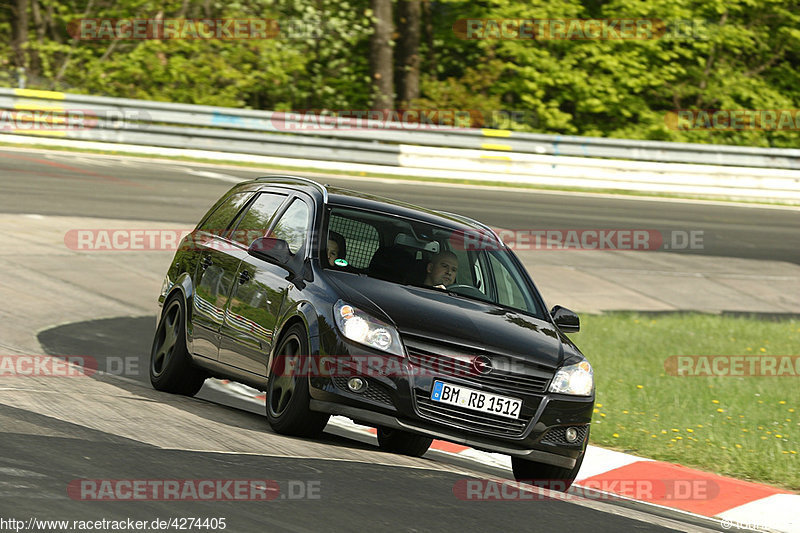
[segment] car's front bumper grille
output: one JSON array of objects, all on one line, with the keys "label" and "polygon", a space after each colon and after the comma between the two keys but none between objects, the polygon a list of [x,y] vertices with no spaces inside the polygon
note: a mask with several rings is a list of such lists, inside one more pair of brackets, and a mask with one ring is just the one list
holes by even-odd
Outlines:
[{"label": "car's front bumper grille", "polygon": [[529,418],[512,419],[495,415],[473,411],[433,401],[421,395],[416,395],[416,400],[418,411],[423,417],[466,429],[483,433],[509,437],[517,437],[523,434],[530,420]]},{"label": "car's front bumper grille", "polygon": [[541,439],[541,443],[563,446],[578,446],[582,445],[586,438],[589,428],[588,424],[583,426],[569,426],[575,428],[577,431],[577,439],[572,442],[567,441],[566,436],[567,427],[557,427],[549,429]]},{"label": "car's front bumper grille", "polygon": [[[423,373],[436,377],[455,377],[496,389],[502,392],[525,395],[545,393],[553,374],[552,370],[523,359],[515,359],[453,344],[430,340],[407,335],[403,339],[407,349],[409,362]],[[479,373],[474,366],[475,359],[480,358],[490,360],[492,368],[489,373]]]},{"label": "car's front bumper grille", "polygon": [[[374,401],[390,405],[394,405],[389,395],[382,386],[367,378],[362,378],[367,381],[367,388],[358,395]],[[347,386],[348,377],[333,377],[332,379],[337,388],[350,392]]]},{"label": "car's front bumper grille", "polygon": [[470,362],[463,359],[442,355],[434,355],[409,348],[409,360],[414,367],[430,372],[433,376],[444,377],[457,377],[509,392],[526,395],[534,393],[542,393],[546,390],[550,378],[543,376],[532,376],[495,369],[487,375],[477,373]]},{"label": "car's front bumper grille", "polygon": [[[417,411],[421,417],[483,434],[507,437],[519,437],[524,434],[552,377],[552,371],[529,362],[516,360],[512,362],[507,358],[486,353],[480,353],[454,345],[407,337],[403,339],[408,353],[408,359],[414,368],[414,375],[446,380],[453,383],[497,394],[511,396],[523,399],[523,407],[518,420],[490,413],[485,413],[432,401],[429,390],[420,386],[414,386],[414,395]],[[492,368],[489,373],[480,373],[472,364],[478,355],[491,360]]]}]

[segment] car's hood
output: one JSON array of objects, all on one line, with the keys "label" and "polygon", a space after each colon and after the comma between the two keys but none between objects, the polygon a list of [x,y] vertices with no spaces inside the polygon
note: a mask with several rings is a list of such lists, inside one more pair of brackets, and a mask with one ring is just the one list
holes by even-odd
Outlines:
[{"label": "car's hood", "polygon": [[564,345],[561,334],[548,322],[488,303],[454,296],[437,290],[396,284],[358,275],[329,271],[330,278],[340,290],[342,299],[395,325],[406,342],[414,338],[444,343],[453,346],[471,347],[516,359],[524,359],[552,369],[559,365],[563,358]]}]

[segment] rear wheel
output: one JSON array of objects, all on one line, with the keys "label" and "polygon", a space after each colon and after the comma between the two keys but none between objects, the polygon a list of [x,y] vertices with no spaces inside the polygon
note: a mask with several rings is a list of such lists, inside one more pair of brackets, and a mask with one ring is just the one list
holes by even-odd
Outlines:
[{"label": "rear wheel", "polygon": [[514,476],[518,481],[557,491],[566,492],[571,486],[578,474],[585,454],[585,452],[578,459],[573,468],[565,468],[538,462],[528,460],[512,456],[512,465]]},{"label": "rear wheel", "polygon": [[164,306],[160,322],[157,327],[152,346],[149,373],[151,384],[156,390],[190,396],[194,396],[201,388],[207,376],[205,372],[193,365],[186,344],[185,327],[186,321],[185,306],[181,294],[175,294]]},{"label": "rear wheel", "polygon": [[388,452],[416,457],[420,457],[426,453],[430,446],[433,440],[432,438],[392,428],[378,427],[377,432],[378,443],[381,449]]},{"label": "rear wheel", "polygon": [[278,348],[275,353],[277,357],[283,359],[269,369],[266,399],[266,413],[269,424],[278,433],[297,436],[313,436],[321,433],[328,421],[329,415],[311,411],[309,407],[310,398],[308,376],[301,370],[293,370],[305,368],[304,362],[309,356],[308,342],[305,329],[297,323],[289,329],[282,337]]}]

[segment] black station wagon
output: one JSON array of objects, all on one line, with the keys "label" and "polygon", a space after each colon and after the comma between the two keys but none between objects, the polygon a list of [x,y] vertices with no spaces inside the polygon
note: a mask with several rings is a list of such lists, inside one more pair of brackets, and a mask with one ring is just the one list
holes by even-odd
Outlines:
[{"label": "black station wagon", "polygon": [[576,476],[586,450],[594,402],[594,383],[591,365],[564,333],[579,331],[579,317],[559,305],[548,311],[535,285],[516,256],[489,227],[468,218],[317,183],[304,178],[279,176],[255,179],[236,185],[211,208],[194,231],[183,240],[167,273],[159,299],[158,321],[151,354],[150,379],[157,390],[190,395],[197,393],[207,377],[232,379],[266,392],[266,420],[278,433],[307,436],[321,432],[333,413],[376,428],[381,449],[420,457],[437,438],[511,456],[515,478],[537,482],[559,480],[555,488],[566,489]]}]

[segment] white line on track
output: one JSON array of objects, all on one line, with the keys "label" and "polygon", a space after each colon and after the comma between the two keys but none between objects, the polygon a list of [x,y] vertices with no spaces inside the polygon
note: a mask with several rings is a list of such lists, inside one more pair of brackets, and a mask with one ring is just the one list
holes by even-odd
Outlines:
[{"label": "white line on track", "polygon": [[173,167],[182,170],[187,173],[192,175],[214,179],[234,183],[238,183],[246,180],[248,178],[241,178],[227,174],[201,170],[185,167]]}]

